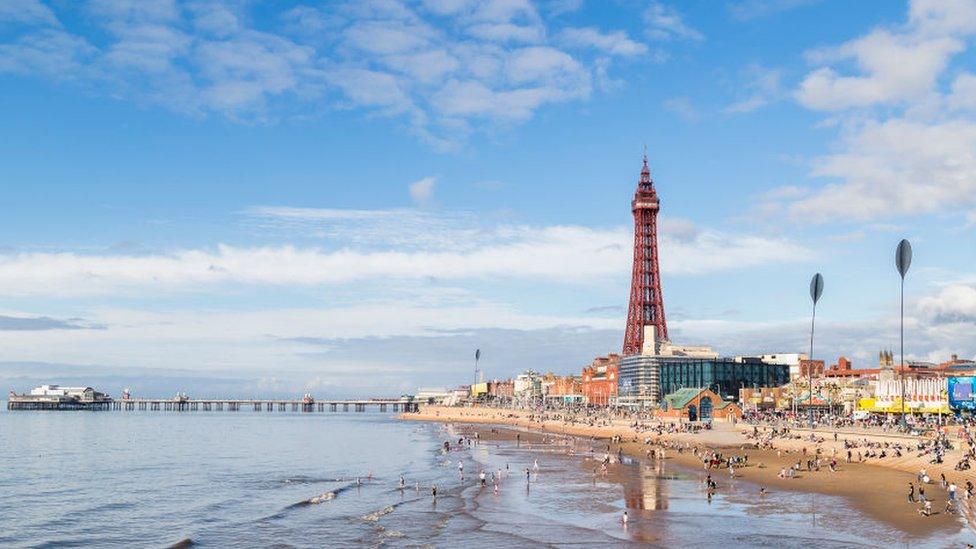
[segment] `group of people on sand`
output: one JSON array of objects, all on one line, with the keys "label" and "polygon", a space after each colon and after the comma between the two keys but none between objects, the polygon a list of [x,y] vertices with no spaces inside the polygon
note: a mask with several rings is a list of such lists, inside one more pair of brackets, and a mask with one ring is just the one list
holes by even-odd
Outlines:
[{"label": "group of people on sand", "polygon": [[[909,482],[908,503],[919,505],[918,514],[925,516],[932,516],[932,499],[926,496],[925,487],[934,483],[924,467],[916,475],[916,482]],[[940,484],[946,495],[946,501],[943,513],[956,513],[958,497],[957,498],[958,487],[954,482],[947,480],[944,474],[940,474]],[[967,479],[963,496],[968,505],[976,493],[976,487],[971,480]]]}]

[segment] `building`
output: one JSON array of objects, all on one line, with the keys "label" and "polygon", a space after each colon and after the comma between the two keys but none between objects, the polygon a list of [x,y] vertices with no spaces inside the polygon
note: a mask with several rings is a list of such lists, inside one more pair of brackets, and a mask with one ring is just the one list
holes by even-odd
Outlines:
[{"label": "building", "polygon": [[11,391],[8,398],[8,410],[106,410],[110,409],[113,399],[107,395],[97,391],[90,387],[65,387],[57,385],[42,385],[31,390],[29,394],[23,394],[19,395]]},{"label": "building", "polygon": [[790,408],[792,405],[792,397],[791,392],[788,386],[781,386],[777,387],[744,387],[740,389],[738,401],[741,407],[746,410],[756,411],[759,410],[781,410]]},{"label": "building", "polygon": [[582,380],[582,392],[586,403],[595,406],[609,406],[611,401],[617,394],[618,384],[620,355],[612,353],[605,357],[598,357],[589,365],[583,368],[581,376]]},{"label": "building", "polygon": [[621,358],[618,392],[616,405],[646,409],[658,407],[663,396],[684,388],[707,388],[726,400],[735,400],[743,387],[776,387],[789,383],[789,366],[782,364],[769,364],[750,357],[730,358],[720,358],[677,355],[668,356],[658,355],[634,355]]},{"label": "building", "polygon": [[513,381],[513,392],[515,399],[525,401],[542,397],[542,377],[538,373],[531,370],[527,370],[517,376]]},{"label": "building", "polygon": [[546,400],[558,402],[565,404],[579,404],[583,403],[584,399],[581,377],[575,376],[562,376],[556,378],[546,395]]},{"label": "building", "polygon": [[509,379],[510,380],[495,380],[488,383],[488,395],[492,400],[501,401],[511,401],[514,397],[514,381]]},{"label": "building", "polygon": [[488,382],[481,382],[470,385],[470,396],[472,400],[477,400],[486,398],[488,394]]},{"label": "building", "polygon": [[817,377],[824,375],[825,363],[823,360],[809,359],[800,359],[798,366],[798,375],[805,378],[810,376]]},{"label": "building", "polygon": [[892,367],[883,367],[878,377],[873,397],[860,399],[857,404],[857,410],[879,413],[905,413],[933,414],[952,413],[949,407],[948,382],[947,377],[928,375],[904,375],[904,379]]},{"label": "building", "polygon": [[770,364],[785,364],[789,366],[791,379],[800,375],[800,361],[808,359],[807,355],[803,353],[774,353],[772,354],[763,354],[756,357],[762,362]]},{"label": "building", "polygon": [[439,388],[418,388],[415,398],[418,402],[432,405],[437,404],[441,404],[450,399],[452,395],[452,391],[447,390],[446,388],[441,387]]},{"label": "building", "polygon": [[658,249],[656,219],[661,206],[650,175],[646,153],[643,158],[643,164],[632,204],[632,212],[634,219],[634,240],[632,278],[627,321],[623,347],[623,355],[650,354],[657,354],[657,343],[669,340],[665,315],[658,260]]},{"label": "building", "polygon": [[724,399],[709,389],[700,387],[683,388],[665,396],[659,409],[655,411],[655,417],[678,419],[690,421],[709,421],[713,419],[720,419],[725,420],[741,418],[742,414],[741,408],[735,403]]}]

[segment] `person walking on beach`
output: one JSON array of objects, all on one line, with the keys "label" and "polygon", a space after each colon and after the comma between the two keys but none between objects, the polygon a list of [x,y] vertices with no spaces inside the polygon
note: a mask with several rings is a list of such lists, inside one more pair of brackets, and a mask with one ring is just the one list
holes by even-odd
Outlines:
[{"label": "person walking on beach", "polygon": [[908,501],[911,503],[915,503],[916,502],[915,495],[915,488],[914,484],[910,482],[909,485]]},{"label": "person walking on beach", "polygon": [[918,490],[919,502],[923,504],[926,503],[925,491],[924,486],[920,484],[918,488]]}]

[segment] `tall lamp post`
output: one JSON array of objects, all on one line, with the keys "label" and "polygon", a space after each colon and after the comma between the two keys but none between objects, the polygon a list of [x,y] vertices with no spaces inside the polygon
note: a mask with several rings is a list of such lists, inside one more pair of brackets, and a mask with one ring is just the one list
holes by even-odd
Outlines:
[{"label": "tall lamp post", "polygon": [[481,356],[480,348],[476,349],[475,356],[475,368],[474,372],[475,376],[474,383],[476,384],[478,383],[479,365],[480,354]]},{"label": "tall lamp post", "polygon": [[908,239],[902,239],[898,245],[896,251],[895,264],[901,278],[900,326],[900,350],[901,354],[900,377],[901,403],[901,423],[903,426],[907,425],[905,414],[905,381],[904,377],[905,373],[904,338],[904,287],[905,277],[909,269],[912,259],[912,248]]},{"label": "tall lamp post", "polygon": [[815,328],[816,306],[823,292],[824,286],[824,282],[823,277],[820,273],[816,273],[811,280],[810,287],[810,294],[813,304],[811,325],[810,338],[810,350],[808,366],[809,398],[808,402],[809,408],[808,416],[811,429],[813,426],[813,383],[812,379],[813,367],[814,335]]}]

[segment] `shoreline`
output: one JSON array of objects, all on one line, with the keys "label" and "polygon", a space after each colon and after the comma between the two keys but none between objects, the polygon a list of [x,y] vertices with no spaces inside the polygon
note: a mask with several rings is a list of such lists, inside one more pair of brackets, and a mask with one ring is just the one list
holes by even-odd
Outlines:
[{"label": "shoreline", "polygon": [[[665,448],[666,459],[694,470],[705,471],[702,462],[690,449],[717,451],[728,455],[747,456],[749,465],[735,469],[735,477],[774,490],[810,492],[843,497],[855,508],[873,519],[891,526],[910,537],[930,538],[941,533],[958,534],[974,523],[973,509],[965,499],[965,481],[975,478],[971,471],[960,472],[944,466],[954,462],[948,456],[943,466],[923,465],[916,467],[921,460],[908,451],[905,456],[888,462],[846,463],[846,453],[837,449],[837,472],[831,472],[825,465],[819,472],[802,470],[793,478],[779,478],[779,471],[799,461],[811,460],[817,447],[828,461],[833,450],[843,443],[844,437],[833,443],[831,431],[815,431],[826,440],[816,443],[806,440],[774,439],[774,449],[757,449],[755,441],[747,439],[742,430],[752,431],[752,426],[715,423],[715,429],[697,433],[639,432],[622,420],[601,420],[601,425],[590,426],[557,420],[537,421],[529,411],[473,407],[422,406],[419,412],[398,414],[397,418],[410,421],[478,424],[523,429],[531,432],[559,434],[607,441],[613,454],[619,451],[631,458],[643,461],[650,459],[648,450]],[[934,482],[925,486],[927,498],[932,502],[932,517],[919,516],[918,505],[907,502],[908,484],[917,480],[914,471],[926,467]],[[957,514],[942,513],[948,496],[939,483],[939,473],[958,485]],[[717,479],[727,479],[727,468],[707,469]],[[884,438],[880,435],[864,434],[865,439]],[[608,442],[615,436],[620,436],[620,443]],[[677,446],[688,449],[679,453]]]}]

